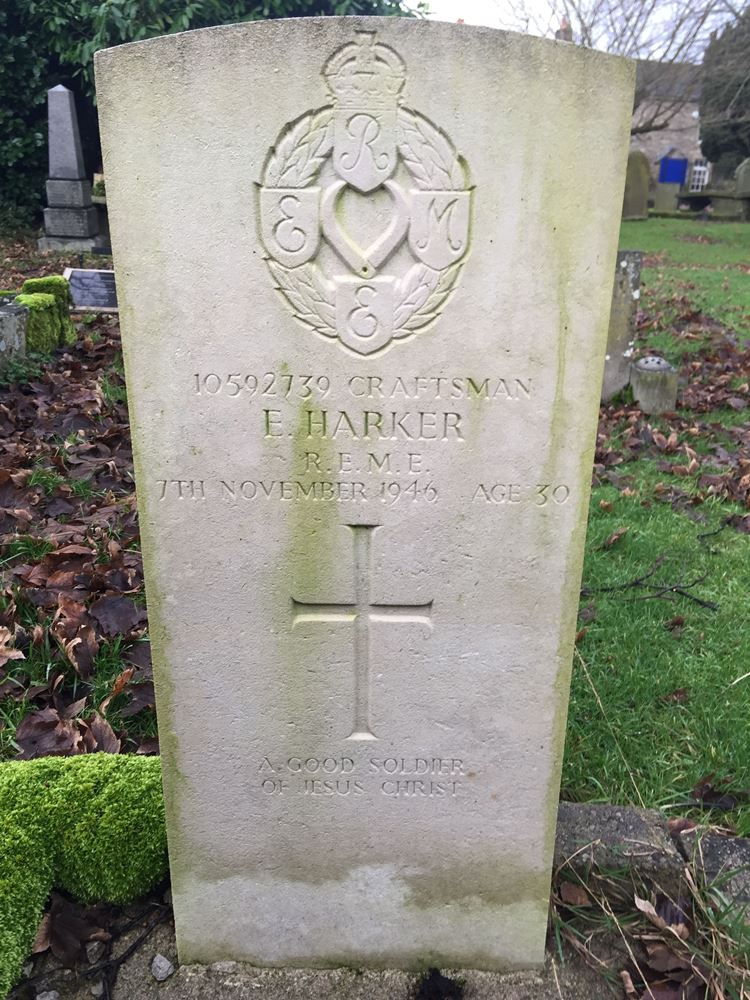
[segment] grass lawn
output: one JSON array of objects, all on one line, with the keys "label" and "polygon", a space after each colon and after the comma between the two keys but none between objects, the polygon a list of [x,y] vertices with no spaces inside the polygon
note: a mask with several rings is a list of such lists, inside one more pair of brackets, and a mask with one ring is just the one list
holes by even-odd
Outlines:
[{"label": "grass lawn", "polygon": [[[741,336],[750,337],[750,226],[746,223],[704,222],[688,218],[622,222],[620,248],[643,250],[647,255],[643,276],[651,308],[658,312],[666,311],[666,320],[678,317],[683,298],[695,309],[730,327]],[[669,353],[669,337],[663,340],[665,353]]]},{"label": "grass lawn", "polygon": [[[702,409],[680,407],[673,418],[635,418],[632,406],[617,403],[603,411],[597,458],[616,456],[618,464],[598,471],[590,509],[579,636],[575,661],[563,779],[563,798],[663,807],[682,815],[695,802],[693,791],[700,781],[703,801],[725,807],[712,818],[750,835],[750,537],[737,529],[750,506],[750,354],[740,352],[750,336],[750,225],[656,219],[622,224],[621,247],[646,251],[641,304],[640,352],[654,350],[680,365],[683,378],[704,386]],[[712,494],[711,478],[720,475],[735,484],[729,499]],[[731,345],[719,365],[710,359],[727,344]],[[628,531],[610,546],[605,543],[623,527]],[[654,570],[641,586],[624,586]],[[720,381],[728,390],[710,396]],[[635,440],[640,446],[623,448],[623,440]],[[725,522],[735,513],[735,526]]]},{"label": "grass lawn", "polygon": [[[750,334],[750,226],[671,219],[623,223],[621,246],[646,251],[637,349],[658,351],[680,366],[686,391],[674,416],[647,419],[624,397],[602,409],[563,776],[564,798],[659,806],[683,815],[700,801],[722,807],[711,818],[750,834],[750,533],[750,515],[750,421],[750,352],[742,353]],[[0,491],[7,516],[0,544],[0,627],[15,628],[26,658],[0,663],[0,758],[33,753],[37,743],[57,753],[95,746],[152,753],[156,746],[129,443],[117,332],[111,321],[88,319],[71,354],[26,370],[27,385],[0,388],[0,417],[4,404],[16,423],[0,442]],[[31,243],[0,246],[0,287],[16,287],[24,276],[61,269],[54,257],[39,258]],[[74,581],[77,603],[59,603],[59,589]]]}]

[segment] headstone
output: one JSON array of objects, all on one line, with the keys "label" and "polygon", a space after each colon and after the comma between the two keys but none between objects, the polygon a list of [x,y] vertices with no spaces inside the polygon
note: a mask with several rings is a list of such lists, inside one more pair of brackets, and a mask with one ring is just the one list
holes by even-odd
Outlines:
[{"label": "headstone", "polygon": [[92,249],[98,230],[96,210],[91,201],[91,185],[86,176],[73,93],[61,84],[48,90],[48,121],[49,177],[46,187],[48,206],[44,211],[45,236],[38,242],[41,249],[82,250]]},{"label": "headstone", "polygon": [[740,216],[743,221],[750,221],[750,156],[742,161],[737,169],[735,177],[736,181],[736,195],[740,202]]},{"label": "headstone", "polygon": [[662,183],[660,182],[655,185],[654,192],[654,211],[662,213],[669,213],[677,211],[681,186],[676,183]]},{"label": "headstone", "polygon": [[180,961],[243,959],[258,965],[517,968],[543,960],[556,810],[593,451],[634,84],[630,62],[584,48],[486,29],[392,18],[329,18],[258,22],[164,37],[97,53],[97,89],[138,478]]},{"label": "headstone", "polygon": [[727,219],[738,219],[742,217],[743,207],[742,200],[734,197],[728,196],[722,193],[711,193],[711,210],[713,215]]},{"label": "headstone", "polygon": [[64,272],[64,277],[69,281],[74,310],[81,312],[89,311],[94,312],[118,312],[115,271],[104,269],[90,269],[68,268]]},{"label": "headstone", "polygon": [[663,357],[648,355],[632,364],[630,381],[632,386],[634,399],[642,412],[650,416],[675,410],[678,387],[678,371]]},{"label": "headstone", "polygon": [[0,373],[6,367],[8,362],[17,357],[25,355],[26,351],[26,331],[28,320],[29,310],[0,295]]},{"label": "headstone", "polygon": [[626,181],[622,215],[622,219],[644,219],[648,217],[648,202],[650,182],[650,168],[648,159],[643,152],[636,150],[631,150],[627,159]]},{"label": "headstone", "polygon": [[735,193],[737,198],[750,198],[750,156],[741,162],[735,173]]},{"label": "headstone", "polygon": [[609,323],[609,327],[601,397],[603,402],[607,402],[628,384],[630,377],[630,369],[636,333],[636,320],[640,295],[640,277],[643,254],[639,251],[625,250],[618,252]]}]

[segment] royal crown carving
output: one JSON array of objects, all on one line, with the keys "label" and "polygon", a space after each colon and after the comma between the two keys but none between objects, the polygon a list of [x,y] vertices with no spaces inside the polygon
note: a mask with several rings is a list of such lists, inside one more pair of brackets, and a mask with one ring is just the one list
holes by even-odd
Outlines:
[{"label": "royal crown carving", "polygon": [[[330,56],[322,70],[333,104],[312,110],[283,128],[267,159],[258,193],[261,234],[274,284],[301,325],[359,355],[369,355],[416,334],[436,321],[456,287],[470,247],[471,197],[467,166],[445,133],[426,117],[400,103],[407,80],[405,63],[393,49],[377,41],[374,32],[361,32]],[[363,242],[351,235],[343,207],[352,192],[368,200],[379,198],[374,218],[383,219]]]}]

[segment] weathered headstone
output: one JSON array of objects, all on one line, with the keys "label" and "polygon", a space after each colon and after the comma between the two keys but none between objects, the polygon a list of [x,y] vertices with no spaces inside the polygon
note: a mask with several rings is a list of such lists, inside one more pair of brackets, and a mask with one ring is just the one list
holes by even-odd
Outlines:
[{"label": "weathered headstone", "polygon": [[73,92],[61,85],[48,90],[48,129],[49,175],[46,186],[48,206],[44,211],[45,236],[39,242],[41,249],[92,249],[98,229],[96,210],[91,201],[91,184],[86,177]]},{"label": "weathered headstone", "polygon": [[18,357],[25,355],[26,351],[26,332],[29,310],[23,306],[16,304],[11,298],[4,298],[0,293],[0,374],[9,362]]},{"label": "weathered headstone", "polygon": [[750,156],[741,162],[737,168],[735,174],[735,191],[737,198],[750,198]]},{"label": "weathered headstone", "polygon": [[740,216],[745,221],[750,221],[750,156],[740,163],[736,171],[735,177],[736,185],[736,196],[740,203]]},{"label": "weathered headstone", "polygon": [[636,150],[630,150],[627,160],[626,180],[622,214],[622,219],[645,219],[648,215],[648,202],[650,182],[650,168],[648,159],[643,152]]},{"label": "weathered headstone", "polygon": [[175,35],[98,53],[97,86],[133,428],[165,782],[178,943],[182,962],[235,958],[263,965],[421,967],[426,964],[501,969],[542,962],[567,698],[600,383],[614,271],[633,85],[630,63],[584,48],[484,29],[398,19],[328,18],[254,23]]},{"label": "weathered headstone", "polygon": [[654,209],[656,212],[669,213],[677,211],[681,188],[681,184],[673,183],[658,182],[655,186],[654,191]]},{"label": "weathered headstone", "polygon": [[610,315],[601,399],[606,403],[629,383],[631,361],[636,333],[636,320],[640,295],[640,275],[643,255],[641,251],[623,250],[618,252]]}]

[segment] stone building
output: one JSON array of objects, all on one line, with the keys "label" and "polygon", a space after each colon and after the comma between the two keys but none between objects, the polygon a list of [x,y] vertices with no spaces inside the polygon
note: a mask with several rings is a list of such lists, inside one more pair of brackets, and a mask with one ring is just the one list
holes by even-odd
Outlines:
[{"label": "stone building", "polygon": [[[637,66],[636,103],[633,121],[634,132],[630,146],[643,152],[647,156],[651,166],[654,185],[665,184],[679,191],[697,192],[706,187],[711,179],[711,166],[702,155],[699,136],[699,107],[701,83],[701,66],[687,63],[661,63],[654,61],[640,60]],[[638,133],[637,129],[648,125],[657,126],[648,131]]]}]

